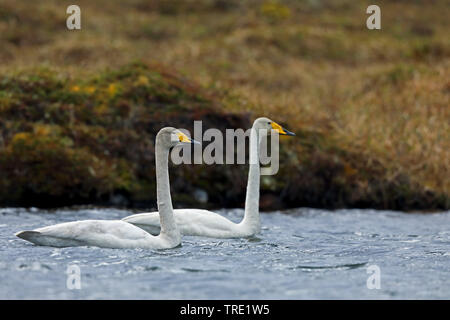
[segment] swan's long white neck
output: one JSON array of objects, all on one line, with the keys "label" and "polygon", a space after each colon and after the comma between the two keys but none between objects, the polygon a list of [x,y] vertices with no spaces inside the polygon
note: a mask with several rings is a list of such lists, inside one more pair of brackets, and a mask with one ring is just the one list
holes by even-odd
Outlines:
[{"label": "swan's long white neck", "polygon": [[249,170],[247,188],[245,206],[245,212],[243,221],[241,223],[244,227],[252,229],[257,234],[260,230],[259,199],[260,187],[260,173],[259,150],[260,139],[259,138],[259,133],[254,124],[253,125],[250,136]]},{"label": "swan's long white neck", "polygon": [[169,149],[163,146],[157,135],[155,150],[156,172],[157,194],[157,202],[160,219],[161,229],[160,236],[180,237],[178,229],[173,216],[173,210],[170,192],[170,188],[168,166]]}]

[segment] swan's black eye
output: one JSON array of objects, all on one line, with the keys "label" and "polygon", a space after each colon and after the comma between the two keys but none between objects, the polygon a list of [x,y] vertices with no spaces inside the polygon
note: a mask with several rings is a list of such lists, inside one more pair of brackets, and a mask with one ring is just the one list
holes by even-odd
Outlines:
[{"label": "swan's black eye", "polygon": [[272,122],[268,122],[269,126],[271,123]]}]

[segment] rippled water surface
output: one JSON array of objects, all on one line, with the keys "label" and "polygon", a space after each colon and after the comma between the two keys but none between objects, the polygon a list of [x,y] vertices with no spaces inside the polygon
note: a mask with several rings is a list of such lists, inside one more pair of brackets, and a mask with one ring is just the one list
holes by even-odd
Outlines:
[{"label": "rippled water surface", "polygon": [[[250,239],[211,239],[185,236],[180,247],[168,250],[116,249],[104,249],[92,247],[60,248],[38,247],[14,236],[15,232],[67,221],[86,219],[119,219],[133,212],[123,210],[103,209],[46,211],[0,208],[0,299],[393,299],[450,299],[450,212],[435,214],[408,214],[397,212],[366,210],[350,210],[328,211],[308,209],[297,209],[282,213],[278,212],[262,214],[262,233]],[[76,264],[81,270],[81,290],[67,290],[67,267]],[[368,268],[373,265],[379,266],[381,276],[380,289],[367,289]],[[223,210],[219,212],[234,221],[240,221],[243,210]]]}]

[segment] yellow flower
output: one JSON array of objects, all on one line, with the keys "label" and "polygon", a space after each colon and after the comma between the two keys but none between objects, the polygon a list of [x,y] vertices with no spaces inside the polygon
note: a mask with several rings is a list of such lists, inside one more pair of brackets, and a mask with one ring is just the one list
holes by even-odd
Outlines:
[{"label": "yellow flower", "polygon": [[261,11],[263,15],[271,19],[278,20],[289,18],[291,14],[291,12],[290,8],[276,1],[270,1],[263,3],[260,8]]},{"label": "yellow flower", "polygon": [[85,88],[85,92],[87,92],[89,94],[93,94],[96,90],[97,89],[93,86],[89,86]]},{"label": "yellow flower", "polygon": [[20,132],[16,134],[15,134],[12,140],[12,142],[13,144],[18,142],[21,141],[25,141],[29,139],[30,134],[26,132]]},{"label": "yellow flower", "polygon": [[112,97],[116,95],[118,90],[117,86],[114,84],[110,84],[107,89],[108,94]]},{"label": "yellow flower", "polygon": [[140,75],[142,76],[139,76],[136,82],[134,83],[138,86],[148,86],[149,84],[149,80],[146,76]]},{"label": "yellow flower", "polygon": [[41,136],[45,136],[49,134],[50,132],[50,131],[49,127],[42,125],[36,125],[34,128],[34,133],[37,135]]},{"label": "yellow flower", "polygon": [[77,85],[75,85],[71,87],[70,90],[70,91],[75,92],[79,92],[80,91],[80,87]]}]

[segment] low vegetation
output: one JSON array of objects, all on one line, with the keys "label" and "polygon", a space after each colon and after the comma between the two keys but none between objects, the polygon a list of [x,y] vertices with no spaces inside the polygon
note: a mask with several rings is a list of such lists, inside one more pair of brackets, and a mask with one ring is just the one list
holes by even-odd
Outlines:
[{"label": "low vegetation", "polygon": [[[434,210],[450,208],[450,107],[450,52],[448,6],[445,1],[381,1],[382,30],[368,31],[365,26],[367,2],[317,0],[313,1],[236,1],[209,0],[189,1],[77,1],[82,11],[82,31],[68,31],[65,26],[67,2],[52,0],[29,3],[4,0],[0,5],[0,205],[54,206],[84,203],[153,206],[155,194],[153,159],[154,135],[161,126],[170,125],[191,129],[193,120],[203,119],[204,127],[229,128],[248,128],[253,118],[264,114],[284,124],[298,135],[295,139],[283,139],[280,172],[275,177],[263,177],[261,206],[265,209],[305,206],[333,208],[344,207],[365,207],[407,210]],[[202,205],[192,195],[201,189],[209,194],[208,207],[243,206],[246,180],[246,166],[192,166],[171,167],[174,202],[181,205]]]}]

